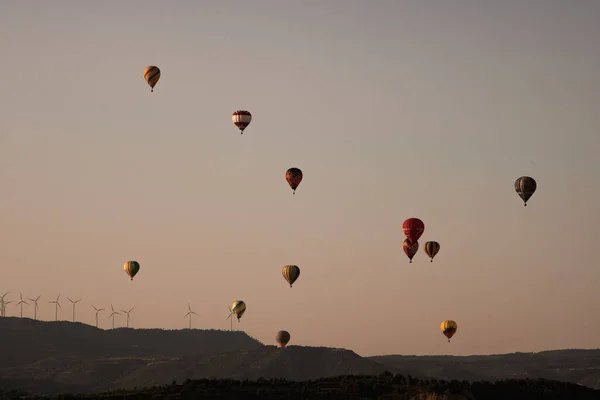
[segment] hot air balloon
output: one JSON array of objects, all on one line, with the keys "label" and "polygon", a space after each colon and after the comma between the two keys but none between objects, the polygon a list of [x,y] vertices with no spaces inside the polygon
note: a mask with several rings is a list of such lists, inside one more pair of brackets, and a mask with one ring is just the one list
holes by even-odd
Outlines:
[{"label": "hot air balloon", "polygon": [[303,178],[303,173],[299,168],[293,167],[289,168],[286,172],[286,179],[293,191],[293,194],[295,194],[295,191],[301,182]]},{"label": "hot air balloon", "polygon": [[291,336],[290,336],[289,332],[285,331],[281,331],[277,332],[275,339],[281,348],[285,347],[290,340]]},{"label": "hot air balloon", "polygon": [[298,278],[300,274],[300,270],[298,266],[294,265],[286,265],[285,267],[284,265],[282,272],[284,279],[290,284],[290,288],[292,285]]},{"label": "hot air balloon", "polygon": [[402,247],[405,253],[408,257],[411,264],[413,258],[416,254],[418,250],[419,246],[418,242],[411,242],[410,239],[406,239],[403,243]]},{"label": "hot air balloon", "polygon": [[420,238],[424,231],[424,223],[420,219],[416,218],[410,218],[405,220],[402,227],[403,231],[406,236],[411,242],[415,243]]},{"label": "hot air balloon", "polygon": [[148,84],[151,88],[151,92],[153,92],[154,87],[160,79],[161,73],[159,68],[155,66],[149,66],[145,68],[144,73],[144,78],[147,82]]},{"label": "hot air balloon", "polygon": [[448,342],[450,342],[450,340],[457,330],[457,325],[455,321],[449,320],[447,320],[442,322],[440,328],[443,334],[448,338]]},{"label": "hot air balloon", "polygon": [[233,123],[240,129],[241,133],[242,134],[244,133],[243,132],[250,123],[252,119],[252,116],[250,112],[245,110],[238,110],[233,113],[232,118]]},{"label": "hot air balloon", "polygon": [[440,244],[437,242],[433,241],[429,241],[425,243],[424,249],[427,254],[430,258],[432,263],[434,256],[438,253],[440,249]]},{"label": "hot air balloon", "polygon": [[535,192],[537,187],[536,181],[531,177],[526,176],[522,176],[516,180],[514,184],[515,190],[520,197],[521,197],[524,202],[524,206],[527,206],[527,202]]},{"label": "hot air balloon", "polygon": [[134,277],[138,272],[140,268],[140,264],[136,261],[126,261],[124,265],[124,270],[130,277],[132,281]]},{"label": "hot air balloon", "polygon": [[244,301],[239,300],[233,302],[231,308],[231,314],[237,315],[236,316],[239,322],[246,310],[246,305]]}]

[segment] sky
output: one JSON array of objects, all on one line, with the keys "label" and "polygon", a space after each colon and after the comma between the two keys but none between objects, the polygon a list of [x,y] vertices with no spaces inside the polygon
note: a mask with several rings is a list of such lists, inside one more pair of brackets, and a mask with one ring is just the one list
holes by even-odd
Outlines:
[{"label": "sky", "polygon": [[[291,332],[290,344],[349,348],[360,354],[481,354],[600,347],[600,272],[594,250],[600,235],[600,156],[599,2],[595,0],[410,0],[314,0],[198,1],[117,1],[89,2],[32,0],[0,2],[0,242],[0,291],[10,300],[41,296],[39,317],[54,320],[53,300],[61,294],[60,319],[71,319],[70,299],[83,299],[76,307],[76,320],[94,324],[94,306],[130,310],[133,328],[185,329],[188,303],[197,314],[192,325],[199,329],[229,329],[227,306],[237,299],[247,302],[247,313],[233,326],[270,345],[279,329]],[[402,222],[416,216],[426,223],[420,249],[411,265],[402,250]],[[539,187],[525,208],[513,187],[515,179],[524,175],[535,177]],[[251,110],[253,121],[241,136],[230,116],[237,109]],[[294,196],[284,177],[289,167],[301,167],[305,177]],[[163,73],[152,94],[142,75],[147,65],[157,65]],[[280,271],[285,264],[299,265],[302,274],[291,290]],[[456,320],[459,330],[449,344],[439,330],[444,319]],[[426,240],[438,241],[442,248],[432,264],[422,249]],[[122,270],[126,260],[138,260],[142,269],[132,282]],[[100,328],[110,328],[107,311],[100,314]],[[9,304],[8,316],[19,316],[19,308]],[[33,307],[24,307],[24,317],[33,317]]]}]

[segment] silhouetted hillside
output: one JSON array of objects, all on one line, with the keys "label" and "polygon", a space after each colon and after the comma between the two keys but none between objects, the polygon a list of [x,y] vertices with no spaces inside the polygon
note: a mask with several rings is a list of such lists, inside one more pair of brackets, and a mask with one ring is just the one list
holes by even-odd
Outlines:
[{"label": "silhouetted hillside", "polygon": [[181,357],[158,357],[48,358],[23,367],[0,369],[1,385],[5,388],[22,388],[39,393],[61,393],[71,384],[70,392],[98,392],[122,388],[126,389],[167,384],[175,380],[211,378],[250,379],[267,378],[283,378],[291,380],[306,380],[329,376],[356,374],[376,374],[386,371],[385,367],[375,362],[367,360],[348,350],[325,348],[298,347],[280,348],[273,346],[264,346],[257,349],[244,351],[233,351]]},{"label": "silhouetted hillside", "polygon": [[463,356],[413,356],[391,355],[368,357],[369,359],[380,363],[393,370],[419,377],[423,376],[449,380],[453,379],[474,381],[519,378],[541,378],[572,382],[598,389],[600,389],[600,350],[558,350],[533,353],[516,353],[501,355]]},{"label": "silhouetted hillside", "polygon": [[[600,391],[567,383],[544,380],[510,380],[493,383],[485,382],[470,383],[454,381],[450,382],[433,380],[425,381],[406,376],[383,373],[376,376],[345,376],[302,382],[261,379],[254,381],[212,380],[188,380],[179,385],[175,383],[156,387],[133,390],[122,390],[97,395],[77,396],[61,396],[62,399],[76,398],[97,399],[193,399],[201,398],[220,399],[248,399],[252,398],[271,399],[311,399],[315,398],[330,399],[376,399],[399,400],[562,400],[595,400],[600,398]],[[15,397],[24,393],[12,392]]]},{"label": "silhouetted hillside", "polygon": [[240,331],[198,330],[172,330],[120,328],[108,330],[99,329],[83,323],[37,321],[27,318],[4,317],[0,319],[0,368],[25,365],[48,358],[81,357],[148,357],[179,356],[211,352],[215,353],[233,350],[248,350],[262,347],[263,344]]},{"label": "silhouetted hillside", "polygon": [[103,330],[79,323],[34,321],[26,318],[0,318],[0,389],[23,389],[37,393],[88,393],[168,384],[174,380],[199,379],[205,378],[228,379],[282,378],[292,381],[304,381],[328,376],[351,375],[373,375],[388,371],[410,375],[425,379],[465,380],[474,381],[513,378],[542,378],[573,382],[600,389],[600,350],[575,350],[484,356],[455,357],[451,356],[383,356],[364,358],[349,350],[315,347],[292,346],[282,349],[264,345],[242,332],[190,330],[128,329]]}]

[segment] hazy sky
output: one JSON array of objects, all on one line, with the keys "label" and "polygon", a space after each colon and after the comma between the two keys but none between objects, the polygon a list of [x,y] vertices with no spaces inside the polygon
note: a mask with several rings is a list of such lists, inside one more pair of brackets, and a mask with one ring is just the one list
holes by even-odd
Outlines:
[{"label": "hazy sky", "polygon": [[[123,1],[86,2],[41,0],[0,2],[0,205],[0,292],[13,291],[7,299],[42,296],[39,316],[53,320],[52,297],[84,298],[77,308],[78,320],[94,322],[92,306],[129,310],[133,327],[185,328],[188,301],[197,313],[195,328],[229,329],[227,306],[240,298],[249,309],[236,327],[271,345],[277,330],[289,330],[294,345],[346,347],[362,354],[467,354],[600,347],[600,273],[595,251],[599,236],[600,152],[600,2],[596,0],[391,0]],[[432,264],[421,248],[411,265],[402,250],[402,222],[409,217],[421,217],[426,227],[420,242],[439,240],[442,249]],[[539,188],[525,208],[512,185],[521,175],[533,175]],[[238,108],[250,110],[254,119],[242,137],[231,121],[231,113]],[[292,165],[304,170],[304,180],[294,196],[283,175]],[[142,76],[146,65],[159,65],[163,75],[152,94]],[[298,264],[302,275],[291,290],[280,272],[286,264]],[[443,319],[456,319],[459,329],[449,345],[438,328]],[[142,269],[133,282],[124,274],[123,262],[138,260]],[[65,298],[60,318],[70,320],[71,308]],[[101,328],[111,326],[106,313],[100,315]],[[10,304],[8,315],[18,315],[18,308]]]}]

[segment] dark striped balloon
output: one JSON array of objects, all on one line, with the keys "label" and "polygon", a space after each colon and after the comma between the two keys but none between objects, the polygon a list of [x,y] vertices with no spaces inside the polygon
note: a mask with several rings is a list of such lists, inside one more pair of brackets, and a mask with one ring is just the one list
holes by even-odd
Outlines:
[{"label": "dark striped balloon", "polygon": [[148,84],[151,88],[151,92],[153,92],[153,89],[157,83],[160,78],[161,74],[160,70],[158,67],[154,66],[149,66],[145,68],[144,73],[144,78],[147,82]]},{"label": "dark striped balloon", "polygon": [[535,192],[537,188],[537,184],[535,180],[531,177],[526,176],[522,176],[517,179],[514,184],[515,190],[520,197],[521,197],[524,202],[524,206],[527,206],[527,202]]},{"label": "dark striped balloon", "polygon": [[287,265],[283,267],[282,273],[284,278],[290,285],[291,288],[293,284],[296,280],[297,280],[300,274],[300,270],[298,266],[294,265]]},{"label": "dark striped balloon", "polygon": [[430,258],[432,260],[429,262],[432,262],[434,257],[438,253],[440,249],[440,244],[437,242],[433,241],[429,241],[425,243],[424,250]]},{"label": "dark striped balloon", "polygon": [[134,277],[139,271],[140,269],[140,264],[136,261],[126,261],[124,265],[124,270],[130,277],[132,281]]}]

